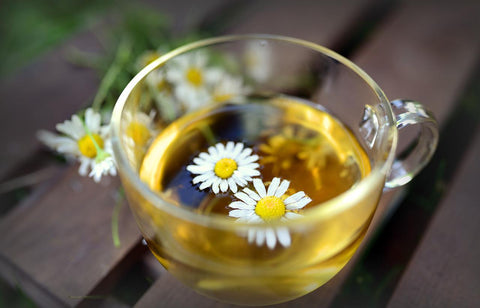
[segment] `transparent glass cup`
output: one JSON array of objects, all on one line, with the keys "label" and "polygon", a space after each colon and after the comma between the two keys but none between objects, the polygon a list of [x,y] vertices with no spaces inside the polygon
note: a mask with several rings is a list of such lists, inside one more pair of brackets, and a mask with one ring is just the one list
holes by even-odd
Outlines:
[{"label": "transparent glass cup", "polygon": [[[376,83],[354,63],[326,48],[304,40],[270,35],[239,35],[213,38],[191,43],[160,56],[146,66],[127,86],[116,103],[112,118],[112,134],[115,158],[131,209],[144,237],[155,256],[172,275],[201,294],[226,302],[247,305],[264,305],[284,302],[311,292],[331,279],[351,258],[366,233],[383,190],[406,184],[429,161],[435,149],[438,138],[437,126],[432,114],[417,102],[406,100],[389,101]],[[249,97],[288,95],[311,102],[332,114],[347,127],[363,148],[371,165],[371,172],[348,190],[322,203],[306,209],[298,219],[254,224],[240,223],[225,215],[214,214],[204,215],[184,206],[172,204],[163,192],[157,190],[155,180],[142,179],[139,174],[143,159],[152,140],[173,121],[194,111],[172,94],[175,90],[157,76],[165,76],[170,63],[179,57],[199,52],[209,52],[212,64],[234,70],[248,82],[249,94],[240,104],[249,104]],[[292,242],[287,247],[277,246],[273,250],[265,246],[252,245],[244,235],[250,229],[287,228]],[[408,154],[400,159],[395,157],[399,129],[413,125],[418,126],[418,135]],[[204,105],[215,104],[213,100],[205,100]]]}]

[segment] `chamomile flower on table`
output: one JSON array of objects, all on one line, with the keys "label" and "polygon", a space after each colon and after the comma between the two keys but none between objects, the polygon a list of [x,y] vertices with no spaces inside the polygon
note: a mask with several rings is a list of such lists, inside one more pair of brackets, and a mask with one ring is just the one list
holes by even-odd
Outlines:
[{"label": "chamomile flower on table", "polygon": [[110,127],[101,124],[101,115],[89,107],[85,112],[84,120],[77,115],[73,115],[70,119],[56,125],[56,129],[63,135],[59,135],[46,131],[40,131],[37,136],[43,143],[60,153],[76,159],[80,162],[79,174],[85,176],[88,174],[98,182],[104,174],[116,175],[116,169],[111,146],[111,141],[108,134]]},{"label": "chamomile flower on table", "polygon": [[235,194],[238,190],[238,186],[242,187],[246,186],[248,182],[252,181],[252,177],[260,175],[260,173],[257,169],[260,165],[255,162],[259,159],[258,155],[252,155],[252,149],[244,146],[244,143],[235,143],[230,141],[225,145],[222,143],[218,143],[214,146],[210,146],[207,152],[203,152],[193,159],[193,163],[185,168],[191,173],[196,175],[192,181],[193,185],[200,183],[199,189],[203,190],[210,187],[215,194],[222,192],[226,192],[230,189]]},{"label": "chamomile flower on table", "polygon": [[239,101],[243,100],[245,96],[249,94],[250,89],[244,85],[243,79],[239,77],[235,77],[225,73],[219,76],[219,80],[215,83],[211,92],[212,100],[216,103],[220,103],[230,101]]},{"label": "chamomile flower on table", "polygon": [[125,135],[127,138],[127,144],[134,146],[145,147],[151,139],[156,133],[156,129],[154,125],[154,118],[156,114],[154,110],[151,110],[148,115],[146,113],[139,111],[134,113],[130,112],[124,112],[125,118],[123,119],[126,124]]},{"label": "chamomile flower on table", "polygon": [[259,40],[255,40],[247,44],[244,54],[243,58],[245,66],[246,72],[254,81],[261,82],[265,82],[271,77],[273,68],[272,63],[272,58],[273,54],[270,45],[265,41]]},{"label": "chamomile flower on table", "polygon": [[177,98],[184,106],[187,111],[193,110],[205,105],[211,101],[211,96],[208,89],[214,82],[218,80],[223,71],[219,68],[207,66],[208,58],[206,54],[202,52],[195,52],[193,53],[179,56],[171,60],[171,62],[166,68],[166,78],[174,87],[174,93]]},{"label": "chamomile flower on table", "polygon": [[[267,223],[279,220],[284,220],[295,219],[303,215],[293,212],[303,208],[312,201],[302,190],[292,195],[285,198],[285,194],[289,188],[290,182],[276,177],[272,179],[267,191],[263,181],[257,178],[253,180],[253,184],[256,191],[246,188],[241,192],[236,193],[235,197],[240,199],[229,204],[230,209],[229,216],[237,218],[237,222],[242,222],[255,224],[264,222]],[[270,227],[266,226],[265,228],[250,228],[247,232],[248,242],[251,243],[255,242],[257,246],[261,246],[265,244],[272,250],[279,243],[284,247],[289,247],[291,244],[291,237],[288,228],[284,227]]]}]

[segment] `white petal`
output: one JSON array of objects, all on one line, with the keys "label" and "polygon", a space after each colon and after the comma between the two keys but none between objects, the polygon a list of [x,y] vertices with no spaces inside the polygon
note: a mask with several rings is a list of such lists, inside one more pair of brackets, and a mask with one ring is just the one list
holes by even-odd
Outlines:
[{"label": "white petal", "polygon": [[101,118],[100,114],[95,112],[92,108],[88,108],[85,113],[85,123],[87,127],[90,131],[92,133],[98,133],[100,129],[101,119]]},{"label": "white petal", "polygon": [[259,167],[259,164],[257,163],[250,163],[248,164],[239,164],[238,170],[239,169],[243,169],[241,170],[250,169],[255,169]]},{"label": "white petal", "polygon": [[227,143],[226,148],[226,152],[230,154],[233,152],[234,146],[234,142],[230,141],[228,142]]},{"label": "white petal", "polygon": [[199,157],[204,160],[209,162],[215,164],[217,160],[213,159],[208,153],[203,152],[199,154]]},{"label": "white petal", "polygon": [[238,154],[238,159],[241,160],[245,158],[251,154],[253,150],[250,148],[245,148],[241,154],[239,156]]},{"label": "white petal", "polygon": [[254,205],[250,205],[245,203],[241,201],[235,201],[227,205],[231,208],[240,209],[247,209],[251,210],[255,209],[255,207]]},{"label": "white petal", "polygon": [[210,146],[208,149],[208,151],[211,157],[216,161],[220,159],[219,154],[217,150],[214,146]]},{"label": "white petal", "polygon": [[229,216],[233,217],[237,217],[237,218],[249,216],[253,214],[253,212],[252,210],[236,209],[238,210],[233,210],[229,212]]},{"label": "white petal", "polygon": [[214,179],[212,178],[209,179],[202,183],[199,187],[200,190],[204,190],[206,188],[210,187],[212,184]]},{"label": "white petal", "polygon": [[261,198],[264,198],[266,196],[266,192],[265,187],[263,183],[260,179],[253,179],[253,184],[257,192]]},{"label": "white petal", "polygon": [[236,171],[235,171],[233,175],[231,177],[238,185],[242,187],[246,185],[247,185],[247,180],[240,174]]},{"label": "white petal", "polygon": [[274,230],[269,228],[270,229],[266,229],[265,233],[266,237],[266,242],[269,249],[274,249],[274,248],[276,244],[276,238]]},{"label": "white petal", "polygon": [[209,162],[201,158],[197,157],[193,159],[193,163],[197,165],[204,165],[209,163]]},{"label": "white petal", "polygon": [[274,196],[276,191],[278,187],[280,182],[280,178],[276,177],[274,178],[273,178],[268,188],[267,195],[268,196]]},{"label": "white petal", "polygon": [[300,200],[290,204],[286,205],[286,209],[289,210],[293,210],[300,209],[304,207],[313,200],[306,196],[301,199]]},{"label": "white petal", "polygon": [[192,182],[194,185],[200,182],[206,181],[207,179],[215,177],[213,172],[208,172],[203,174],[202,174],[195,177],[192,181]]},{"label": "white petal", "polygon": [[265,231],[262,229],[258,229],[256,232],[256,245],[259,246],[263,245],[263,244],[265,240]]},{"label": "white petal", "polygon": [[172,68],[167,70],[166,71],[166,76],[167,80],[173,83],[177,83],[182,82],[183,76],[184,75],[182,71],[178,69]]},{"label": "white petal", "polygon": [[194,174],[202,174],[206,172],[211,171],[213,170],[213,166],[209,164],[204,164],[206,165],[188,165],[186,168],[188,171]]},{"label": "white petal", "polygon": [[290,182],[287,180],[283,180],[280,185],[277,189],[275,196],[279,198],[283,196],[287,190],[289,186]]},{"label": "white petal", "polygon": [[260,158],[259,157],[258,155],[252,155],[250,156],[249,156],[238,161],[240,165],[247,165],[256,161]]},{"label": "white petal", "polygon": [[88,174],[88,169],[90,165],[91,161],[90,159],[82,157],[81,159],[80,157],[80,164],[79,169],[78,171],[80,175],[85,176]]},{"label": "white petal", "polygon": [[277,228],[276,231],[277,237],[280,244],[285,247],[289,247],[291,244],[291,238],[289,232],[287,228]]},{"label": "white petal", "polygon": [[248,229],[248,243],[252,243],[255,239],[256,235],[256,229],[252,228]]},{"label": "white petal", "polygon": [[[78,116],[74,115],[73,117],[72,115],[72,121],[67,120],[62,123],[60,123],[56,125],[56,129],[60,132],[65,134],[77,140],[83,137],[85,134],[84,127],[83,129],[82,123],[78,117]],[[74,118],[81,122],[79,126],[77,122],[73,122]]]},{"label": "white petal", "polygon": [[241,200],[247,204],[252,205],[256,205],[256,202],[246,194],[242,192],[239,192],[235,194],[235,198],[236,197]]},{"label": "white petal", "polygon": [[260,175],[260,173],[259,171],[255,169],[242,166],[241,166],[236,170],[237,172],[243,175],[250,176],[256,176]]},{"label": "white petal", "polygon": [[290,196],[284,200],[284,203],[287,205],[291,203],[296,202],[301,199],[301,198],[305,196],[305,193],[302,191],[300,191]]},{"label": "white petal", "polygon": [[244,145],[243,143],[237,143],[235,146],[234,150],[232,152],[232,158],[236,158],[240,153],[243,149]]},{"label": "white petal", "polygon": [[72,124],[75,129],[75,131],[79,132],[80,136],[80,138],[84,136],[86,134],[83,121],[81,120],[79,116],[75,114],[75,115],[72,116],[71,121]]},{"label": "white petal", "polygon": [[221,143],[217,143],[215,146],[218,152],[218,154],[220,158],[224,158],[225,152],[225,148],[223,144]]},{"label": "white petal", "polygon": [[244,188],[243,191],[248,194],[249,197],[256,201],[259,201],[261,199],[259,195],[253,191],[247,188]]},{"label": "white petal", "polygon": [[284,216],[288,219],[297,219],[303,217],[302,215],[292,212],[286,212]]},{"label": "white petal", "polygon": [[214,83],[215,83],[222,77],[223,73],[223,71],[219,69],[213,68],[206,70],[204,72],[205,81],[211,85]]},{"label": "white petal", "polygon": [[228,184],[230,188],[230,189],[233,193],[237,193],[238,190],[237,185],[235,181],[231,176],[229,179],[228,177]]},{"label": "white petal", "polygon": [[262,218],[260,218],[253,210],[254,215],[253,215],[249,218],[248,223],[252,223],[252,224],[256,223],[260,223],[264,222]]},{"label": "white petal", "polygon": [[58,152],[63,153],[78,155],[82,155],[81,154],[79,150],[77,142],[69,138],[65,137],[66,140],[63,140],[61,144],[58,145],[57,150]]},{"label": "white petal", "polygon": [[219,192],[219,187],[221,180],[220,178],[216,177],[214,177],[212,185],[212,189],[215,194],[218,194]]},{"label": "white petal", "polygon": [[227,191],[229,187],[228,185],[228,181],[226,179],[222,179],[220,183],[220,189],[222,192],[226,192]]}]

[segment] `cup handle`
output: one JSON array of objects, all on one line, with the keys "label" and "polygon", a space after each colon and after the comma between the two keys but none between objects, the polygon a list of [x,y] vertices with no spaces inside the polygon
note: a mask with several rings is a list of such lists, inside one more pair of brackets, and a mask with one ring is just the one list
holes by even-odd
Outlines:
[{"label": "cup handle", "polygon": [[410,100],[398,99],[390,102],[393,111],[396,116],[396,126],[399,131],[408,126],[413,125],[419,125],[420,127],[417,137],[412,143],[406,156],[401,158],[396,157],[393,163],[390,173],[387,178],[385,185],[385,189],[391,189],[406,184],[427,164],[433,155],[438,143],[439,135],[437,123],[432,113],[421,104]]}]

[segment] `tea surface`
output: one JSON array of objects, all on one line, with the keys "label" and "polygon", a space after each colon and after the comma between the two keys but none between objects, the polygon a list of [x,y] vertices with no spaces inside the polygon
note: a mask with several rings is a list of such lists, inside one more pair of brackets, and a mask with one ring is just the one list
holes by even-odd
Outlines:
[{"label": "tea surface", "polygon": [[172,203],[181,206],[186,206],[204,214],[215,213],[228,215],[228,204],[234,200],[233,193],[214,194],[210,188],[199,190],[200,184],[192,185],[193,175],[186,168],[200,152],[207,152],[208,147],[217,143],[240,142],[253,149],[253,153],[259,156],[259,165],[260,177],[267,185],[275,177],[290,180],[289,194],[302,190],[313,200],[305,208],[311,207],[332,198],[349,189],[370,171],[368,158],[352,133],[330,114],[307,102],[284,97],[280,98],[254,101],[248,104],[223,104],[196,112],[181,118],[167,127],[152,144],[143,162],[140,173],[141,178]]}]

